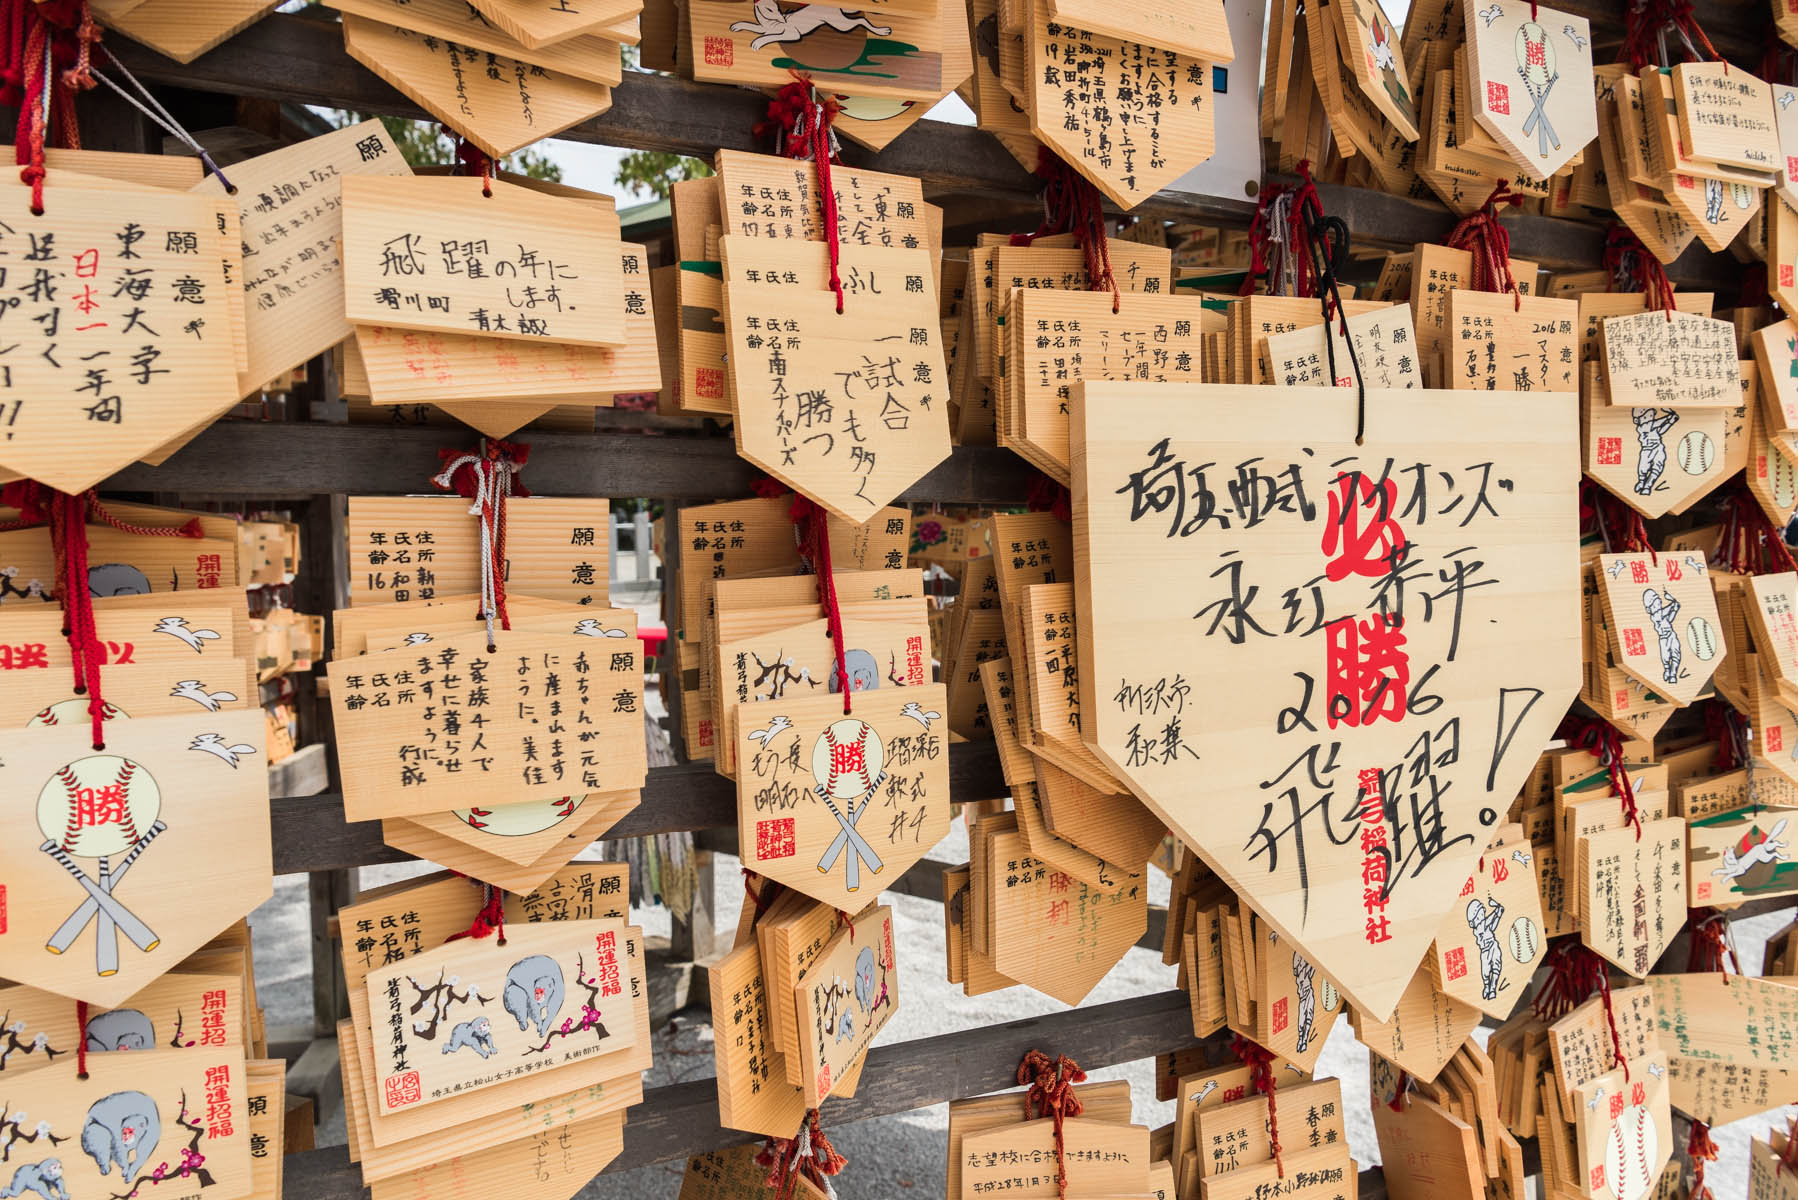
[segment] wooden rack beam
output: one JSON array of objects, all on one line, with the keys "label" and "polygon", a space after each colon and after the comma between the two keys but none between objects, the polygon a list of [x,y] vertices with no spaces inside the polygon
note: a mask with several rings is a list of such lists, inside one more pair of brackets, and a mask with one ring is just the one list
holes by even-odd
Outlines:
[{"label": "wooden rack beam", "polygon": [[[341,794],[329,793],[311,796],[274,798],[271,804],[275,875],[407,861],[414,858],[383,843],[379,821],[349,822],[344,815]],[[650,769],[641,804],[605,835],[609,839],[737,826],[736,783],[717,774],[709,761]],[[1007,796],[994,742],[971,742],[950,745],[950,795],[962,802]]]},{"label": "wooden rack beam", "polygon": [[[430,492],[429,477],[440,468],[439,447],[474,443],[474,430],[226,421],[213,425],[158,468],[135,463],[102,484],[105,490],[179,493],[186,496],[275,498],[323,493],[400,495]],[[729,436],[677,436],[648,431],[561,433],[530,431],[521,435],[532,446],[526,481],[534,494],[622,498],[651,497],[698,503],[749,496],[763,473],[738,455]],[[945,461],[902,494],[900,500],[962,504],[1021,504],[1037,472],[1014,453],[991,447],[957,447]]]},{"label": "wooden rack beam", "polygon": [[[272,15],[190,64],[181,65],[116,35],[106,44],[129,68],[146,80],[182,88],[414,118],[426,116],[416,105],[347,56],[337,24],[319,15]],[[631,71],[613,91],[612,109],[555,136],[572,140],[709,157],[719,148],[760,150],[751,129],[765,116],[765,99],[751,90]],[[844,161],[922,179],[928,194],[1031,196],[1039,185],[992,137],[972,127],[925,120],[877,154],[846,145]],[[1444,238],[1456,220],[1441,204],[1355,188],[1321,185],[1318,191],[1326,212],[1343,218],[1357,241],[1395,247]],[[1603,226],[1541,216],[1507,217],[1512,253],[1551,268],[1589,267],[1601,261]],[[1256,207],[1251,199],[1218,197],[1169,189],[1133,210],[1140,215],[1246,228]],[[1734,285],[1741,266],[1696,244],[1667,270],[1681,284]],[[1744,55],[1759,42],[1735,10],[1710,2],[1698,5],[1702,22],[1720,46]],[[1595,3],[1575,4],[1571,7],[1615,28],[1616,12]]]}]

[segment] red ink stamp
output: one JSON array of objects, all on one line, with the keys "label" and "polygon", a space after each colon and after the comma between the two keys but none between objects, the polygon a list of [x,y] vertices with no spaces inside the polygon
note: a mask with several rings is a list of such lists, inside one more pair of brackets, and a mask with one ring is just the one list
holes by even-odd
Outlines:
[{"label": "red ink stamp", "polygon": [[1465,976],[1467,972],[1464,947],[1456,947],[1449,950],[1444,957],[1445,974],[1448,980],[1457,980]]},{"label": "red ink stamp", "polygon": [[1627,628],[1622,630],[1624,651],[1627,657],[1638,657],[1646,654],[1645,640],[1643,631],[1638,628]]},{"label": "red ink stamp", "polygon": [[417,1102],[423,1097],[419,1074],[416,1070],[387,1077],[384,1081],[384,1085],[388,1109],[397,1108]]},{"label": "red ink stamp", "polygon": [[1766,751],[1770,753],[1780,752],[1783,748],[1783,729],[1779,726],[1771,726],[1765,729],[1763,737]]},{"label": "red ink stamp", "polygon": [[795,820],[791,818],[758,821],[756,826],[757,858],[762,861],[789,858],[795,854]]},{"label": "red ink stamp", "polygon": [[1274,1033],[1282,1032],[1288,1026],[1288,998],[1282,997],[1274,1002],[1271,1018],[1271,1028]]},{"label": "red ink stamp", "polygon": [[1500,115],[1510,115],[1507,85],[1494,81],[1488,81],[1486,98],[1488,110],[1492,113]]},{"label": "red ink stamp", "polygon": [[695,368],[695,393],[700,399],[722,399],[725,393],[722,368]]},{"label": "red ink stamp", "polygon": [[707,65],[729,67],[734,65],[734,43],[729,37],[706,36],[704,47],[704,57]]},{"label": "red ink stamp", "polygon": [[1598,465],[1621,465],[1622,459],[1622,438],[1601,436],[1598,440],[1597,457]]}]

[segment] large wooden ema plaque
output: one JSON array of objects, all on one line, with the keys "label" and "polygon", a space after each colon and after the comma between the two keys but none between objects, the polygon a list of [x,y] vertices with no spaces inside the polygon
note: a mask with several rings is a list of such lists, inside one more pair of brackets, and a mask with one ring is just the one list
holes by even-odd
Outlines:
[{"label": "large wooden ema plaque", "polygon": [[1572,405],[1553,393],[1450,394],[1428,390],[1368,390],[1359,446],[1355,389],[1085,383],[1072,394],[1073,501],[1085,737],[1096,753],[1238,892],[1377,1020],[1391,1011],[1543,745],[1579,687],[1579,577],[1573,540],[1578,441]]}]

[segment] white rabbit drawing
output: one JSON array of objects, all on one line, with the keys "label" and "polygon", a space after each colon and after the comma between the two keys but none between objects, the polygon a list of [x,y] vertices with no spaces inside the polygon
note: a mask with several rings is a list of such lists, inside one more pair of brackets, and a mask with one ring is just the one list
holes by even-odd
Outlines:
[{"label": "white rabbit drawing", "polygon": [[1712,871],[1714,875],[1736,880],[1758,864],[1785,861],[1785,847],[1783,841],[1777,840],[1786,827],[1788,820],[1782,818],[1773,827],[1764,840],[1738,855],[1733,848],[1725,848],[1723,855],[1723,866]]}]

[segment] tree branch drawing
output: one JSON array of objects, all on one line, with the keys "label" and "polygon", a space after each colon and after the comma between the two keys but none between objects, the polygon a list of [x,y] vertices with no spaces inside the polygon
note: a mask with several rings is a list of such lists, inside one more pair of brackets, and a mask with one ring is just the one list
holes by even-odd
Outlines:
[{"label": "tree branch drawing", "polygon": [[901,687],[906,686],[906,680],[897,672],[896,652],[889,651],[889,672],[887,678],[890,684]]},{"label": "tree branch drawing", "polygon": [[141,1174],[128,1192],[113,1194],[108,1200],[133,1200],[146,1185],[153,1188],[165,1181],[194,1179],[201,1189],[214,1186],[216,1180],[204,1166],[205,1156],[199,1152],[198,1146],[206,1131],[204,1127],[191,1119],[187,1107],[185,1089],[182,1089],[179,1112],[173,1123],[190,1132],[191,1136],[186,1146],[182,1148],[180,1162],[172,1167],[166,1161],[158,1163],[152,1172]]},{"label": "tree branch drawing", "polygon": [[550,1031],[540,1046],[526,1047],[523,1054],[546,1052],[549,1047],[557,1038],[574,1036],[589,1029],[596,1030],[596,1040],[603,1042],[609,1033],[600,1021],[600,986],[597,979],[587,976],[584,969],[584,956],[577,955],[577,967],[575,980],[588,994],[588,999],[582,1003],[580,1018],[566,1017],[557,1029]]},{"label": "tree branch drawing", "polygon": [[837,1026],[842,1013],[843,1004],[850,996],[849,988],[839,978],[831,983],[822,993],[824,1005],[828,1014],[825,1027],[826,1032],[833,1035],[837,1032]]},{"label": "tree branch drawing", "polygon": [[810,677],[809,671],[795,672],[783,650],[777,653],[772,663],[764,662],[759,655],[752,651],[751,655],[759,671],[751,684],[751,691],[759,694],[764,683],[769,683],[769,689],[763,699],[771,700],[782,698],[793,684],[804,683],[814,690],[820,682]]},{"label": "tree branch drawing", "polygon": [[11,1150],[20,1144],[32,1144],[44,1139],[53,1147],[69,1140],[68,1137],[58,1137],[51,1133],[51,1126],[49,1121],[39,1121],[31,1133],[26,1133],[22,1127],[27,1115],[24,1111],[12,1112],[9,1105],[0,1105],[0,1163],[10,1161]]},{"label": "tree branch drawing", "polygon": [[27,1028],[25,1021],[12,1021],[9,1009],[0,1019],[0,1029],[6,1034],[4,1048],[0,1050],[0,1071],[4,1070],[15,1053],[23,1057],[42,1052],[46,1057],[46,1061],[53,1061],[56,1056],[68,1053],[68,1050],[58,1050],[50,1045],[49,1035],[41,1032],[35,1035],[29,1044],[20,1038]]},{"label": "tree branch drawing", "polygon": [[461,993],[454,991],[460,976],[447,976],[441,969],[438,981],[426,988],[408,975],[407,982],[418,994],[409,1011],[415,1017],[429,1005],[431,1016],[413,1021],[413,1030],[421,1040],[434,1040],[442,1024],[449,1016],[454,1005],[468,1003],[472,1000],[484,1007],[491,999],[481,995],[476,985],[471,984]]},{"label": "tree branch drawing", "polygon": [[190,1048],[196,1043],[192,1040],[182,1041],[184,1019],[182,1009],[178,1007],[175,1027],[168,1045],[172,1048]]}]

